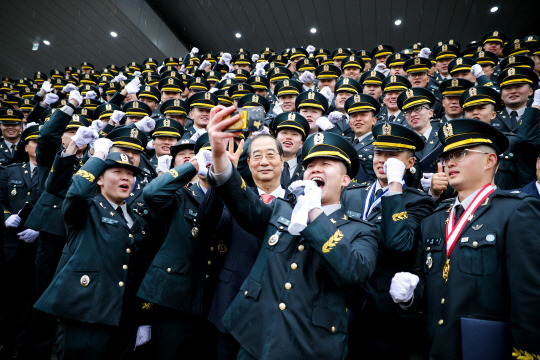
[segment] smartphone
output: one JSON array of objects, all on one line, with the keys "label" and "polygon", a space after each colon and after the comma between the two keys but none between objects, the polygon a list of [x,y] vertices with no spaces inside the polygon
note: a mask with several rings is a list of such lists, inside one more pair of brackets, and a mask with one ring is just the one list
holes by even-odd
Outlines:
[{"label": "smartphone", "polygon": [[252,108],[240,108],[236,110],[224,119],[225,120],[236,115],[240,115],[240,119],[236,122],[223,130],[229,132],[248,132],[259,131],[264,125],[265,113],[263,107],[254,107]]}]

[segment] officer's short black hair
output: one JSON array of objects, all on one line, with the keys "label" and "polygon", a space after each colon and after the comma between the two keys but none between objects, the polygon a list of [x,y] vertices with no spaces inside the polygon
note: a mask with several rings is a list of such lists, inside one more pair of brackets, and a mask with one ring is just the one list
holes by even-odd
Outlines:
[{"label": "officer's short black hair", "polygon": [[282,157],[284,156],[284,153],[282,145],[278,139],[268,134],[257,134],[251,138],[251,140],[248,144],[247,150],[248,158],[251,158],[251,150],[252,144],[255,140],[259,138],[266,137],[270,138],[275,141],[278,152],[281,158]]}]

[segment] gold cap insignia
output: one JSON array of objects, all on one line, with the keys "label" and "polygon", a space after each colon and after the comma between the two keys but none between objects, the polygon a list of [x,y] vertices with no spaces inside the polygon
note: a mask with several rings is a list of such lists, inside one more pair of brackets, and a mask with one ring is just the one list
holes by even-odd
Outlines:
[{"label": "gold cap insignia", "polygon": [[445,138],[447,138],[454,135],[453,130],[452,124],[451,124],[448,123],[443,126],[443,131]]},{"label": "gold cap insignia", "polygon": [[318,132],[314,137],[314,145],[318,145],[324,143],[324,134],[322,132]]},{"label": "gold cap insignia", "polygon": [[241,84],[238,85],[238,90],[242,91],[243,89],[243,85]]},{"label": "gold cap insignia", "polygon": [[260,82],[261,80],[259,76],[256,76],[255,80],[256,82]]},{"label": "gold cap insignia", "polygon": [[343,83],[344,84],[349,84],[349,78],[344,78]]},{"label": "gold cap insignia", "polygon": [[515,58],[516,57],[512,56],[510,57],[509,58],[509,64],[511,64],[515,63]]},{"label": "gold cap insignia", "polygon": [[180,100],[176,99],[173,101],[173,106],[180,106]]},{"label": "gold cap insignia", "polygon": [[134,101],[133,104],[133,108],[139,108],[139,105],[137,101]]},{"label": "gold cap insignia", "polygon": [[461,65],[463,61],[463,59],[462,58],[458,58],[456,61],[457,66],[458,65]]},{"label": "gold cap insignia", "polygon": [[443,45],[442,47],[442,51],[447,51],[447,47],[448,49],[447,45]]},{"label": "gold cap insignia", "polygon": [[391,83],[396,82],[396,78],[397,79],[395,75],[393,75],[390,77],[390,81]]},{"label": "gold cap insignia", "polygon": [[72,117],[72,121],[77,122],[79,122],[80,121],[79,116],[80,115],[73,115]]},{"label": "gold cap insignia", "polygon": [[309,91],[311,92],[308,92],[308,99],[309,99],[313,100],[315,97],[315,93],[313,91]]},{"label": "gold cap insignia", "polygon": [[515,68],[510,68],[508,71],[508,75],[512,76],[515,75]]},{"label": "gold cap insignia", "polygon": [[382,134],[385,135],[391,135],[391,125],[387,123],[382,126]]},{"label": "gold cap insignia", "polygon": [[357,95],[354,95],[354,102],[360,102],[361,100],[361,96],[359,94],[355,94]]},{"label": "gold cap insignia", "polygon": [[164,126],[169,127],[170,125],[170,120],[168,119],[164,119]]},{"label": "gold cap insignia", "polygon": [[458,85],[458,80],[456,79],[452,79],[452,83],[451,81],[452,87],[457,87]]},{"label": "gold cap insignia", "polygon": [[499,36],[499,32],[498,31],[494,31],[493,34],[493,36]]},{"label": "gold cap insignia", "polygon": [[210,100],[211,98],[211,94],[208,92],[206,92],[204,96],[205,96],[205,100]]},{"label": "gold cap insignia", "polygon": [[284,86],[289,86],[289,80],[284,80]]},{"label": "gold cap insignia", "polygon": [[173,84],[174,83],[174,79],[173,78],[169,78],[168,80],[168,84]]},{"label": "gold cap insignia", "polygon": [[252,101],[255,102],[259,102],[259,96],[257,95],[253,95],[252,97]]},{"label": "gold cap insignia", "polygon": [[470,88],[469,93],[470,96],[476,96],[477,94],[477,90],[474,86],[473,88]]},{"label": "gold cap insignia", "polygon": [[138,129],[134,128],[133,128],[130,133],[130,137],[135,138],[139,137],[138,136]]},{"label": "gold cap insignia", "polygon": [[479,51],[478,57],[481,58],[485,57],[485,54],[482,50],[480,53]]},{"label": "gold cap insignia", "polygon": [[106,110],[112,110],[112,108],[111,104],[109,104],[107,103],[105,107]]},{"label": "gold cap insignia", "polygon": [[372,72],[371,70],[370,76],[373,77],[377,77],[377,71],[373,70]]},{"label": "gold cap insignia", "polygon": [[196,79],[196,83],[200,83],[201,82],[201,78],[197,77]]},{"label": "gold cap insignia", "polygon": [[420,65],[421,61],[420,58],[415,58],[414,61],[414,65]]},{"label": "gold cap insignia", "polygon": [[408,89],[406,92],[407,99],[408,99],[414,96],[414,93],[412,89]]},{"label": "gold cap insignia", "polygon": [[329,71],[329,65],[324,65],[323,69],[325,70],[323,71]]},{"label": "gold cap insignia", "polygon": [[123,153],[120,154],[121,160],[123,162],[129,163],[129,159],[127,155]]},{"label": "gold cap insignia", "polygon": [[288,120],[293,120],[291,121],[295,120],[296,116],[294,112],[290,112],[292,113],[289,113],[288,118]]},{"label": "gold cap insignia", "polygon": [[383,48],[383,46],[382,45],[378,45],[378,50],[382,50]]}]

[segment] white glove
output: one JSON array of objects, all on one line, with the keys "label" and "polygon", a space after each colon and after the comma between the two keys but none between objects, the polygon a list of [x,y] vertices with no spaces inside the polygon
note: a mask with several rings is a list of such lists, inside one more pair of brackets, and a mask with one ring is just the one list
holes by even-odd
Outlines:
[{"label": "white glove", "polygon": [[20,224],[22,220],[17,214],[11,214],[5,222],[5,226],[9,228],[9,227],[13,228],[17,228]]},{"label": "white glove", "polygon": [[125,112],[123,112],[119,110],[114,110],[113,113],[110,118],[115,124],[118,124],[125,115]]},{"label": "white glove", "polygon": [[85,99],[95,99],[97,96],[98,95],[94,92],[96,91],[88,91],[85,96]]},{"label": "white glove", "polygon": [[191,54],[195,55],[199,53],[199,49],[197,47],[193,47],[190,52]]},{"label": "white glove", "polygon": [[211,93],[213,93],[220,90],[221,89],[216,88],[218,87],[213,87],[208,91]]},{"label": "white glove", "polygon": [[384,164],[383,168],[387,176],[387,183],[390,184],[394,182],[401,183],[405,170],[405,164],[401,161],[395,158],[389,158]]},{"label": "white glove", "polygon": [[265,76],[266,74],[265,70],[263,69],[265,68],[256,68],[254,74],[254,75],[259,76]]},{"label": "white glove", "polygon": [[283,113],[283,111],[281,107],[283,103],[281,101],[274,106],[272,111],[273,111],[274,116],[278,116],[279,114]]},{"label": "white glove", "polygon": [[203,135],[203,134],[207,132],[206,129],[202,128],[200,129],[198,129],[195,134],[191,136],[190,140],[194,141],[195,142],[197,141],[199,137]]},{"label": "white glove", "polygon": [[427,57],[431,54],[431,50],[429,48],[425,47],[423,48],[422,48],[418,56],[418,57],[423,58],[429,58]]},{"label": "white glove", "polygon": [[229,79],[235,79],[235,74],[233,73],[226,73],[223,77],[222,79],[224,80]]},{"label": "white glove", "polygon": [[205,60],[204,60],[200,66],[199,69],[204,70],[210,66],[211,65],[209,61]]},{"label": "white glove", "polygon": [[127,76],[126,78],[123,74],[121,74],[117,75],[114,79],[115,82],[120,82],[126,80],[127,80]]},{"label": "white glove", "polygon": [[534,93],[533,102],[531,106],[540,107],[540,89],[536,89]]},{"label": "white glove", "polygon": [[229,64],[232,58],[231,54],[229,53],[223,53],[220,59],[220,63],[223,64]]},{"label": "white glove", "polygon": [[263,127],[261,130],[253,132],[252,135],[253,136],[259,135],[261,134],[265,134],[270,135],[270,132],[268,127],[264,126]]},{"label": "white glove", "polygon": [[207,176],[209,166],[212,165],[212,155],[211,151],[207,150],[200,150],[190,161],[196,160],[198,164],[199,169],[197,175],[202,176]]},{"label": "white glove", "polygon": [[315,52],[316,48],[312,45],[308,45],[306,49],[306,51],[310,54]]},{"label": "white glove", "polygon": [[342,120],[344,116],[345,115],[338,111],[334,111],[330,113],[327,118],[332,124],[336,124]]},{"label": "white glove", "polygon": [[32,243],[36,240],[39,235],[39,232],[31,229],[27,229],[17,234],[18,235],[20,240],[24,241],[26,243]]},{"label": "white glove", "polygon": [[386,76],[389,74],[390,70],[391,69],[388,69],[384,63],[380,63],[375,66],[374,70],[381,73]]},{"label": "white glove", "polygon": [[134,71],[132,75],[135,77],[140,76],[141,76],[142,73],[139,71]]},{"label": "white glove", "polygon": [[300,235],[300,232],[304,230],[309,221],[309,212],[315,208],[321,208],[321,190],[313,180],[303,180],[299,181],[296,181],[288,188],[293,191],[303,186],[304,188],[304,194],[298,197],[291,216],[291,223],[288,229],[289,233],[293,235]]},{"label": "white glove", "polygon": [[40,124],[35,122],[30,122],[32,123],[28,123],[26,126],[26,128],[37,125],[41,125]]},{"label": "white glove", "polygon": [[480,64],[476,64],[471,67],[471,71],[470,71],[473,75],[474,76],[478,78],[479,77],[485,74]]},{"label": "white glove", "polygon": [[93,121],[89,127],[91,129],[96,130],[94,131],[99,132],[103,126],[103,121],[98,119],[97,119]]},{"label": "white glove", "polygon": [[319,92],[328,100],[329,104],[332,102],[334,94],[333,93],[331,89],[328,86],[324,86]]},{"label": "white glove", "polygon": [[44,81],[41,87],[41,91],[42,89],[45,93],[49,93],[54,89],[49,81]]},{"label": "white glove", "polygon": [[262,61],[264,62],[260,62],[256,64],[256,69],[263,69],[264,71],[264,67],[269,63],[266,61]]},{"label": "white glove", "polygon": [[73,90],[71,91],[70,91],[68,100],[72,100],[73,99],[78,103],[77,106],[79,106],[83,101],[82,97],[78,90]]},{"label": "white glove", "polygon": [[420,181],[423,188],[426,192],[428,192],[431,186],[431,184],[433,173],[423,173],[423,176],[421,180]]},{"label": "white glove", "polygon": [[165,173],[169,171],[170,169],[172,158],[172,156],[168,155],[163,155],[157,158],[158,162],[157,169],[158,172]]},{"label": "white glove", "polygon": [[251,58],[252,62],[257,62],[255,61],[259,60],[260,57],[259,54],[253,54]]},{"label": "white glove", "polygon": [[162,65],[160,66],[158,66],[157,69],[157,73],[160,74],[160,72],[163,67]]},{"label": "white glove", "polygon": [[317,119],[315,123],[318,128],[324,131],[328,130],[333,128],[334,126],[327,117],[321,116],[321,117]]},{"label": "white glove", "polygon": [[140,81],[139,78],[135,77],[137,78],[132,79],[129,83],[125,85],[125,89],[126,89],[128,94],[134,94],[138,92],[139,92],[140,85]]},{"label": "white glove", "polygon": [[155,126],[155,120],[150,117],[146,116],[139,121],[135,123],[135,126],[140,130],[144,132],[148,133],[154,130]]},{"label": "white glove", "polygon": [[112,141],[110,139],[106,138],[100,138],[94,142],[94,153],[95,155],[98,151],[103,153],[105,158],[106,158],[108,154],[110,149],[113,145]]},{"label": "white glove", "polygon": [[185,65],[182,65],[179,71],[182,73],[185,73],[186,70]]},{"label": "white glove", "polygon": [[69,93],[74,90],[75,90],[79,89],[73,84],[69,83],[63,87],[62,91],[65,93]]},{"label": "white glove", "polygon": [[91,143],[96,141],[99,137],[98,133],[93,129],[91,129],[88,127],[79,127],[77,130],[76,134],[71,137],[72,140],[78,148],[80,148]]},{"label": "white glove", "polygon": [[53,93],[47,93],[45,97],[44,101],[47,105],[51,105],[58,101],[59,100],[59,96]]},{"label": "white glove", "polygon": [[302,83],[310,83],[314,81],[315,77],[310,71],[304,71],[299,77],[299,81]]},{"label": "white glove", "polygon": [[391,284],[389,292],[392,298],[395,303],[408,302],[413,297],[414,291],[419,281],[419,277],[413,274],[406,272],[401,272],[395,274],[391,281]]},{"label": "white glove", "polygon": [[152,138],[152,140],[147,142],[146,149],[150,150],[154,150],[154,141]]},{"label": "white glove", "polygon": [[151,330],[152,326],[150,325],[142,325],[144,326],[139,326],[137,330],[135,347],[137,347],[145,344],[149,342],[151,338]]}]

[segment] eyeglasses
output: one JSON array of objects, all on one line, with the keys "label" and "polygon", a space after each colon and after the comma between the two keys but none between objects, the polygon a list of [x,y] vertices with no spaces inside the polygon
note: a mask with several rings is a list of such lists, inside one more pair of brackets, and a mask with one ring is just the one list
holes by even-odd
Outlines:
[{"label": "eyeglasses", "polygon": [[462,149],[449,154],[446,154],[439,157],[439,159],[443,166],[450,160],[453,160],[457,162],[462,162],[465,158],[468,152],[478,153],[483,154],[491,154],[491,153],[470,149]]},{"label": "eyeglasses", "polygon": [[260,161],[264,158],[262,157],[266,157],[267,160],[273,160],[277,158],[278,156],[279,155],[275,152],[268,152],[264,154],[262,153],[258,153],[252,154],[251,159],[256,161]]},{"label": "eyeglasses", "polygon": [[413,108],[405,110],[402,112],[406,115],[409,115],[413,113],[420,113],[423,109],[427,109],[429,110],[430,108],[424,105],[420,105],[422,106],[417,106]]},{"label": "eyeglasses", "polygon": [[423,77],[427,75],[427,72],[416,72],[412,73],[408,73],[409,76],[413,78],[418,77]]}]

